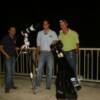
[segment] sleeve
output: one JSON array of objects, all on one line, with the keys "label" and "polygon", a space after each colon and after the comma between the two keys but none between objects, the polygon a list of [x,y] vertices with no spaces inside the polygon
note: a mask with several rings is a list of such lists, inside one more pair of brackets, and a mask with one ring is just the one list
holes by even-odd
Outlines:
[{"label": "sleeve", "polygon": [[0,39],[0,47],[2,45],[2,41]]},{"label": "sleeve", "polygon": [[75,41],[78,45],[79,43],[79,36],[77,32],[76,32],[75,37]]},{"label": "sleeve", "polygon": [[58,40],[58,37],[55,31],[54,33],[54,40]]},{"label": "sleeve", "polygon": [[41,37],[39,32],[38,31],[37,40],[37,46],[40,46],[41,41]]},{"label": "sleeve", "polygon": [[7,39],[6,38],[2,38],[0,41],[0,46],[4,46],[7,41]]},{"label": "sleeve", "polygon": [[60,31],[59,34],[58,39],[61,40],[61,32],[63,31]]}]

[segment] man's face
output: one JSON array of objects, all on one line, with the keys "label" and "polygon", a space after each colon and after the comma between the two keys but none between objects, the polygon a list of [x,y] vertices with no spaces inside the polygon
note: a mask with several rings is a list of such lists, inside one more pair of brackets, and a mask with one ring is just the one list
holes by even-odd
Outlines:
[{"label": "man's face", "polygon": [[43,24],[43,29],[49,29],[49,25],[50,26],[48,22],[49,21],[44,21]]},{"label": "man's face", "polygon": [[13,36],[15,36],[16,32],[16,28],[15,27],[11,27],[8,31],[10,35],[11,34]]},{"label": "man's face", "polygon": [[60,28],[63,29],[67,28],[68,24],[61,20],[62,21],[59,21]]}]

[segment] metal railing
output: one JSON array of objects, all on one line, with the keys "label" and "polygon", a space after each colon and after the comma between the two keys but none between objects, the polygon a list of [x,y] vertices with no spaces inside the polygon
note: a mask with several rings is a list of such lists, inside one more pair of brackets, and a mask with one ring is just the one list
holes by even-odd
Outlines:
[{"label": "metal railing", "polygon": [[[15,66],[16,64],[15,69],[15,75],[22,75],[20,76],[24,75],[22,76],[26,75],[25,76],[29,75],[30,72],[33,72],[34,73],[36,65],[35,61],[36,63],[35,58],[35,53],[36,49],[34,48],[30,48],[27,52],[23,51],[19,52],[18,56],[17,56],[16,60],[15,64],[16,62]],[[3,56],[4,55],[0,54],[0,72],[1,74],[5,73],[5,66]]]},{"label": "metal railing", "polygon": [[78,68],[77,66],[77,72],[78,76],[82,78],[82,80],[96,82],[100,82],[100,48],[80,48],[80,50],[79,54],[77,58],[78,66],[77,64]]},{"label": "metal railing", "polygon": [[[100,82],[100,48],[80,48],[80,51],[77,57],[77,74],[80,79],[84,81]],[[35,58],[35,53],[36,49],[35,48],[31,48],[28,53],[21,53],[18,57],[16,61],[16,65],[15,70],[16,75],[29,75],[30,72],[36,73],[35,72],[36,65],[35,61],[36,63]],[[3,59],[2,54],[0,54],[0,73],[4,73],[5,71],[5,67]],[[55,68],[53,70],[53,76],[55,76],[56,71],[57,73],[57,68],[56,66],[58,65],[55,65]]]}]

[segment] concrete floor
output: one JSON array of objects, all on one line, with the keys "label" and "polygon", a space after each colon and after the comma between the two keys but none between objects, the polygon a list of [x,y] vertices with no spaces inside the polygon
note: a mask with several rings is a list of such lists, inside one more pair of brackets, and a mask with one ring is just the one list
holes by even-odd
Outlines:
[{"label": "concrete floor", "polygon": [[[18,78],[16,79],[15,80],[16,86],[18,86],[18,89],[16,90],[11,90],[9,94],[5,94],[4,90],[4,86],[1,82],[0,85],[1,83],[0,90],[0,100],[56,100],[55,93],[55,87],[53,83],[51,90],[49,91],[45,89],[45,84],[44,80],[41,86],[40,92],[38,94],[34,95],[33,92],[31,82],[28,78],[24,79]],[[100,87],[92,86],[86,86],[84,85],[79,93],[79,95],[78,100],[100,100]]]}]

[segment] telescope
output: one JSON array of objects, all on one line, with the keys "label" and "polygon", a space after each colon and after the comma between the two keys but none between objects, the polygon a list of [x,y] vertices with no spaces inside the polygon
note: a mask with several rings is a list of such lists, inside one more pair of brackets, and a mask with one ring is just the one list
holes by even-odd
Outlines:
[{"label": "telescope", "polygon": [[21,49],[28,49],[30,45],[30,42],[28,38],[30,33],[36,31],[36,30],[33,24],[32,25],[25,29],[25,31],[21,31],[21,35],[24,36],[24,43],[21,47]]}]

